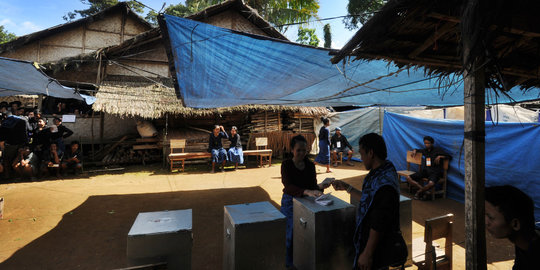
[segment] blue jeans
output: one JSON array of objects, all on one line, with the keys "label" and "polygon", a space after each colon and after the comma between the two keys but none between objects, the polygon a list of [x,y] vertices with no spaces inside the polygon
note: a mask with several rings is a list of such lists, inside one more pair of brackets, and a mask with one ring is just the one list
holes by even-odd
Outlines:
[{"label": "blue jeans", "polygon": [[293,196],[284,193],[282,197],[281,204],[281,213],[286,216],[286,266],[288,267],[293,266]]}]

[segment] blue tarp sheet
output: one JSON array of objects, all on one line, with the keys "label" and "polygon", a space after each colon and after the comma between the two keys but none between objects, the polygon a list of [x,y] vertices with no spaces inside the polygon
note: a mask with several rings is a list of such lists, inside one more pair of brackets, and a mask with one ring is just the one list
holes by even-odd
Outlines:
[{"label": "blue tarp sheet", "polygon": [[32,62],[4,58],[0,57],[0,96],[27,95],[37,95],[41,94],[60,98],[84,100],[79,94],[75,93],[74,89],[64,87],[55,80],[49,77],[35,67]]},{"label": "blue tarp sheet", "polygon": [[[458,83],[439,91],[439,82],[443,87],[450,85],[435,78],[428,79],[421,70],[399,70],[383,61],[355,61],[345,65],[331,65],[328,50],[303,46],[270,38],[242,33],[191,20],[165,15],[165,20],[171,48],[177,80],[177,94],[188,107],[203,108],[224,107],[248,104],[301,105],[309,106],[382,105],[401,105],[410,106],[419,105],[450,106],[463,104],[463,85],[460,77],[455,78]],[[517,101],[539,99],[540,90],[535,88],[523,93],[516,88],[511,90],[510,95]],[[506,97],[500,97],[496,100],[500,103],[510,102]],[[494,94],[491,89],[487,95],[492,99],[488,101],[494,103]]]},{"label": "blue tarp sheet", "polygon": [[[486,153],[485,168],[486,186],[503,185],[507,184],[515,186],[529,195],[535,202],[535,219],[540,222],[540,168],[539,164],[540,156],[540,125],[533,123],[498,123],[486,122]],[[398,170],[406,170],[406,150],[423,147],[423,137],[427,135],[432,136],[435,140],[435,145],[442,148],[453,157],[448,173],[448,180],[447,193],[450,198],[464,202],[464,154],[462,149],[464,122],[456,120],[430,120],[410,117],[387,112],[384,117],[383,135],[388,148],[388,159],[392,161]]]}]

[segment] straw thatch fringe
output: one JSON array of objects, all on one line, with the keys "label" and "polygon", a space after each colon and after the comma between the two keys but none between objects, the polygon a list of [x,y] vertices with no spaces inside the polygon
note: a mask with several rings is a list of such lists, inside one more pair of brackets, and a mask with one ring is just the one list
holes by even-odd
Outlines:
[{"label": "straw thatch fringe", "polygon": [[163,118],[165,114],[176,115],[187,117],[205,116],[233,112],[248,112],[256,110],[277,111],[291,111],[314,116],[319,116],[328,114],[328,110],[324,107],[281,106],[273,105],[246,105],[230,107],[210,109],[202,109],[188,108],[183,106],[181,101],[177,98],[173,88],[157,85],[153,85],[145,86],[139,83],[139,86],[122,86],[102,85],[96,95],[97,100],[93,105],[94,110],[104,112],[118,116],[122,118],[129,117],[139,117],[149,119]]}]

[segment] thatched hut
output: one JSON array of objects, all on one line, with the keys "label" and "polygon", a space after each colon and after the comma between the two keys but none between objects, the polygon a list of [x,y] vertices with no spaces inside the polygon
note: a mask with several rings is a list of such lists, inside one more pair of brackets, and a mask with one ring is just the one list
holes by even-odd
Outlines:
[{"label": "thatched hut", "polygon": [[[163,39],[159,28],[153,28],[119,44],[99,49],[90,53],[82,54],[44,63],[49,75],[60,80],[93,83],[99,86],[99,90],[95,91],[96,101],[93,106],[95,111],[122,118],[133,125],[136,119],[152,120],[157,129],[167,134],[167,139],[179,137],[191,139],[187,143],[200,143],[207,140],[207,135],[199,130],[209,130],[213,124],[221,124],[229,128],[233,125],[237,125],[248,148],[253,147],[254,139],[259,136],[269,136],[279,139],[270,140],[270,146],[276,154],[281,154],[286,147],[289,137],[294,133],[303,133],[311,140],[315,140],[314,129],[314,119],[329,113],[325,107],[268,106],[251,105],[212,109],[200,109],[186,108],[176,96],[173,86]],[[238,0],[221,2],[187,18],[241,31],[281,39],[287,39],[261,17],[251,8]]]}]

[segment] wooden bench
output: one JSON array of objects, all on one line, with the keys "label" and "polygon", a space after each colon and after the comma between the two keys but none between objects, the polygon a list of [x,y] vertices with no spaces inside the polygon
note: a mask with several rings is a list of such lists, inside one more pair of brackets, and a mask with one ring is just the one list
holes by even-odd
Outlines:
[{"label": "wooden bench", "polygon": [[[186,144],[186,140],[184,139],[176,140],[171,138],[170,143],[170,155],[169,153],[168,158],[170,165],[170,170],[173,171],[176,167],[173,165],[180,163],[182,171],[184,171],[185,165],[185,160],[194,159],[201,159],[212,158],[211,153],[205,152],[195,152],[187,153],[185,152]],[[256,144],[257,148],[262,148],[255,150],[247,150],[243,151],[243,156],[257,156],[259,164],[262,168],[263,164],[263,158],[265,158],[269,167],[271,165],[272,149],[266,149],[268,143],[266,137],[262,137],[260,138],[256,138]],[[223,142],[224,147],[231,144],[228,140],[227,143]],[[174,152],[174,150],[179,150],[179,152]]]}]

